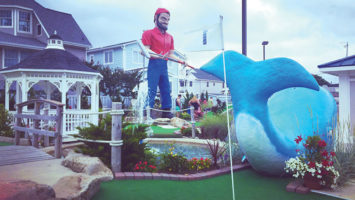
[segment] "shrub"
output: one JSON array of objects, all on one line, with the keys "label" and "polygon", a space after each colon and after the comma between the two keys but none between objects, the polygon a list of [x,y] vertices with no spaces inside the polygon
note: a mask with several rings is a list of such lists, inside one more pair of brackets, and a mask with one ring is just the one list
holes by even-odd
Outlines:
[{"label": "shrub", "polygon": [[181,119],[187,120],[191,120],[191,115],[186,112],[182,112],[180,116]]},{"label": "shrub", "polygon": [[[96,140],[107,140],[107,141],[111,140],[111,117],[109,114],[106,118],[100,121],[98,126],[97,126],[93,124],[89,123],[89,127],[83,128],[78,127],[79,132],[78,135],[72,135],[73,137],[85,139]],[[106,166],[111,167],[111,148],[109,144],[98,143],[90,142],[85,142],[84,140],[85,146],[81,146],[79,147],[79,151],[84,154],[91,156],[98,157]]]},{"label": "shrub", "polygon": [[[228,135],[228,130],[226,116],[225,114],[219,114],[217,115],[205,115],[201,121],[200,120],[200,124],[202,135],[201,133],[201,138],[210,139],[218,139],[222,141],[226,140],[225,139]],[[230,118],[231,120],[231,115]]]},{"label": "shrub", "polygon": [[10,137],[14,137],[14,135],[13,131],[11,127],[12,115],[11,116],[5,108],[3,104],[0,104],[0,136]]},{"label": "shrub", "polygon": [[185,127],[183,126],[180,130],[180,131],[183,136],[190,137],[192,136],[192,128],[190,127]]},{"label": "shrub", "polygon": [[218,159],[221,158],[225,151],[227,150],[224,142],[223,144],[218,140],[213,139],[212,141],[207,140],[208,145],[210,154],[212,156],[213,160],[213,165],[216,169],[217,168],[219,167],[217,163]]},{"label": "shrub", "polygon": [[189,166],[188,161],[184,156],[177,153],[173,153],[174,147],[172,146],[169,150],[169,152],[166,152],[161,155],[161,157],[160,170],[165,172],[172,173],[183,173],[189,170]]},{"label": "shrub", "polygon": [[347,131],[351,134],[351,128],[349,124],[346,125],[348,126],[343,127],[338,124],[337,133],[335,138],[334,139],[336,144],[335,145],[335,151],[336,153],[334,166],[339,172],[339,176],[337,180],[337,184],[340,186],[344,185],[346,183],[350,180],[355,178],[355,138],[353,135],[353,141],[349,141],[349,143],[343,143],[343,138],[341,138],[343,131]]},{"label": "shrub", "polygon": [[[243,156],[244,155],[240,148],[238,144],[233,142],[234,143],[231,143],[232,161],[233,164],[240,164]],[[225,148],[227,149],[221,157],[222,161],[224,165],[229,165],[230,160],[229,151],[229,143],[226,143],[226,144]]]},{"label": "shrub", "polygon": [[[149,125],[137,124],[139,125],[123,124],[122,133],[123,146],[122,147],[122,171],[132,171],[136,163],[143,160],[149,161],[149,163],[155,163],[155,158],[153,154],[148,151],[147,145],[141,141],[146,138],[145,130]],[[89,127],[83,128],[78,128],[80,134],[76,135],[71,135],[74,137],[93,140],[102,140],[111,141],[111,122],[112,120],[110,115],[107,115],[107,117],[101,120],[98,126],[89,123]],[[106,166],[111,167],[111,146],[108,144],[89,142],[84,141],[85,145],[78,148],[84,154],[91,156],[99,157],[103,162]]]},{"label": "shrub", "polygon": [[122,170],[125,171],[132,171],[132,170],[136,163],[137,163],[142,160],[146,160],[146,155],[145,153],[148,148],[147,149],[146,144],[141,141],[147,137],[147,135],[145,131],[148,126],[148,125],[143,124],[133,125],[129,124],[125,124],[123,128],[122,138],[123,142],[122,151]]}]

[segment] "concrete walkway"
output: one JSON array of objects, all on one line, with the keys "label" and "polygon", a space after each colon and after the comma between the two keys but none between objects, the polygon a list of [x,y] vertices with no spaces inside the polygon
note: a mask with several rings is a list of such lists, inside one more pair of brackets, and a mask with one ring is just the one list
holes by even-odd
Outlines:
[{"label": "concrete walkway", "polygon": [[61,164],[62,159],[51,159],[53,160],[48,160],[32,162],[17,164],[12,165],[0,166],[0,181],[7,180],[30,180],[36,182],[40,184],[44,184],[48,185],[52,187],[59,179],[65,176],[69,176],[77,174],[70,169],[63,166]]},{"label": "concrete walkway", "polygon": [[321,190],[312,190],[312,192],[320,193],[322,194],[335,195],[333,196],[344,198],[344,199],[355,200],[355,179],[353,179],[343,186],[335,189],[336,190],[325,190],[327,189]]}]

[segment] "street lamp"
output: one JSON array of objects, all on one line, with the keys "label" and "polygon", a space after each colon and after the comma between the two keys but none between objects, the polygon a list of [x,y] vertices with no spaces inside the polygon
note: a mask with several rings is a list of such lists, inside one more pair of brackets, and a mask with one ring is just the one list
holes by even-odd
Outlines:
[{"label": "street lamp", "polygon": [[268,41],[264,41],[262,42],[263,48],[263,60],[265,60],[265,46],[268,45],[269,42]]}]

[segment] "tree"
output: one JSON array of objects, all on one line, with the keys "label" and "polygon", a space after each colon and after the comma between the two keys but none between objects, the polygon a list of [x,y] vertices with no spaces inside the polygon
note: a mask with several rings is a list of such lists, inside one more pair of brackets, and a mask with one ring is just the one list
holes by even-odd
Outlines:
[{"label": "tree", "polygon": [[92,63],[86,63],[89,67],[98,71],[103,77],[99,85],[100,93],[110,96],[112,101],[122,101],[124,97],[129,97],[136,98],[138,92],[133,92],[133,89],[141,82],[142,72],[137,70],[133,70],[125,73],[122,69],[111,69],[109,66],[95,65]]},{"label": "tree", "polygon": [[313,76],[316,80],[318,84],[318,85],[322,86],[325,85],[329,86],[332,84],[330,83],[322,77],[318,75],[314,74],[313,75]]}]

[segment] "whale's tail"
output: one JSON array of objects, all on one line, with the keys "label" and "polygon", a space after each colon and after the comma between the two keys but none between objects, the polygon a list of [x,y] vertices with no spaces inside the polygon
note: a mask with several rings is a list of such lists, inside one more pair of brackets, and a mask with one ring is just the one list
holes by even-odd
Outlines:
[{"label": "whale's tail", "polygon": [[[319,86],[313,76],[308,72],[297,62],[287,58],[278,58],[261,61],[256,62],[234,51],[226,51],[225,56],[227,83],[228,86],[232,91],[233,87],[238,87],[237,90],[236,98],[241,99],[247,94],[254,96],[251,98],[264,98],[268,99],[274,93],[281,90],[293,87],[303,87],[315,90],[319,90]],[[200,69],[216,76],[222,80],[224,80],[223,65],[223,54],[219,54],[213,59],[201,67]]]}]

